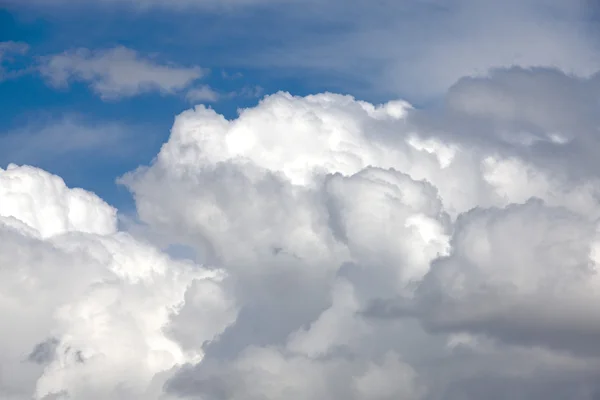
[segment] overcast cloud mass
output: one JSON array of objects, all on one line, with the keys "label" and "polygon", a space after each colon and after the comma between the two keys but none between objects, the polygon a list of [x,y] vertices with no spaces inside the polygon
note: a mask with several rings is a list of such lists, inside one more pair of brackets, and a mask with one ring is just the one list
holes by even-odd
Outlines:
[{"label": "overcast cloud mass", "polygon": [[[376,104],[351,94],[326,92],[303,96],[285,90],[262,95],[262,87],[242,80],[244,89],[217,86],[203,81],[210,72],[189,62],[174,62],[132,49],[135,45],[70,46],[62,51],[34,54],[25,69],[7,69],[12,56],[32,53],[26,43],[10,41],[0,44],[0,79],[16,82],[26,75],[48,90],[73,91],[77,103],[76,83],[90,92],[85,101],[138,112],[150,121],[154,105],[146,96],[180,95],[183,111],[175,115],[167,140],[145,163],[113,178],[133,198],[133,211],[123,212],[87,189],[70,187],[61,177],[38,167],[70,161],[75,169],[94,158],[131,158],[153,136],[134,133],[126,122],[92,122],[73,113],[44,124],[27,124],[0,134],[0,229],[0,400],[22,400],[599,400],[600,388],[600,79],[595,39],[586,19],[595,9],[586,1],[531,0],[519,2],[409,0],[372,5],[357,0],[345,8],[339,0],[305,6],[297,21],[312,18],[345,27],[316,41],[289,43],[256,54],[245,63],[307,72],[318,67],[344,75],[379,72],[364,79],[378,96],[395,91],[389,100]],[[86,7],[113,7],[120,12],[148,13],[156,7],[174,19],[183,12],[237,13],[255,6],[280,10],[283,18],[299,4],[265,0],[199,1],[104,0],[92,6],[79,2],[74,13],[92,12]],[[397,46],[392,37],[403,33],[427,12],[449,32],[446,39],[417,29],[414,45]],[[261,99],[228,118],[214,105],[246,90]],[[75,2],[52,0],[42,6],[59,13]],[[401,94],[436,100],[429,106],[415,106]],[[223,80],[246,79],[244,74],[222,73]],[[25,0],[22,5],[41,6],[38,0]],[[6,9],[19,8],[9,0]]]}]

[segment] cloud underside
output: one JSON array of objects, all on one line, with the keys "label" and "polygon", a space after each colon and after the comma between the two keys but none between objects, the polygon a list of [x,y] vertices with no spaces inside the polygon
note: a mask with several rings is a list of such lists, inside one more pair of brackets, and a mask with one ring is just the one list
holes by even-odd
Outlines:
[{"label": "cloud underside", "polygon": [[119,230],[115,210],[90,192],[67,188],[60,178],[33,167],[12,165],[0,172],[0,318],[11,322],[0,347],[0,397],[8,399],[204,399],[208,400],[305,399],[407,400],[560,399],[596,400],[600,394],[598,337],[600,333],[599,292],[600,237],[597,223],[600,211],[597,125],[599,116],[592,101],[600,92],[598,77],[576,78],[552,68],[495,70],[489,77],[461,79],[446,94],[442,108],[423,112],[400,100],[378,105],[331,93],[300,97],[277,92],[230,120],[200,105],[177,116],[169,138],[151,165],[136,170],[119,179],[134,195],[140,224],[130,231]]}]

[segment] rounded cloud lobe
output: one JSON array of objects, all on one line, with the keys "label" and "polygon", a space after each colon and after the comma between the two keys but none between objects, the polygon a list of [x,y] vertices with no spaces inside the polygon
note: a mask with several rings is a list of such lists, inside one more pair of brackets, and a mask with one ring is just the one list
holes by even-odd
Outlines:
[{"label": "rounded cloud lobe", "polygon": [[591,127],[598,125],[586,102],[594,93],[595,76],[584,82],[554,70],[499,70],[488,77],[460,81],[448,92],[443,110],[420,111],[399,100],[377,106],[331,92],[299,98],[282,92],[270,95],[232,121],[201,105],[176,117],[170,138],[152,163],[120,178],[134,195],[142,232],[162,238],[161,246],[184,246],[198,263],[173,258],[153,245],[117,228],[115,210],[90,193],[66,187],[61,179],[34,168],[11,166],[0,174],[2,282],[7,282],[1,313],[15,322],[14,333],[1,342],[1,366],[18,365],[0,384],[6,398],[36,398],[111,399],[349,399],[456,400],[533,398],[595,400],[599,394],[599,356],[594,344],[600,328],[600,317],[596,311],[599,207]]},{"label": "rounded cloud lobe", "polygon": [[117,231],[116,211],[93,194],[77,189],[68,189],[62,179],[35,168],[10,165],[7,170],[0,170],[0,213],[2,302],[0,313],[7,324],[3,332],[0,361],[3,373],[0,379],[0,394],[7,399],[85,398],[94,399],[158,398],[161,388],[154,393],[152,388],[161,373],[167,373],[174,365],[203,358],[202,348],[187,349],[164,329],[167,325],[175,332],[180,324],[178,318],[198,308],[202,314],[218,313],[221,317],[212,319],[193,333],[207,341],[219,333],[235,316],[235,305],[223,296],[223,272],[209,270],[189,262],[175,261],[148,244],[138,241],[126,233]]}]

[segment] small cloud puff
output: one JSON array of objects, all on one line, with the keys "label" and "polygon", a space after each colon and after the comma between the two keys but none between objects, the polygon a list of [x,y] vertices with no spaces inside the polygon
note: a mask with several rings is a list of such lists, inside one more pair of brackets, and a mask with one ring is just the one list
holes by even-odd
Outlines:
[{"label": "small cloud puff", "polygon": [[220,97],[218,93],[212,89],[207,85],[204,85],[191,89],[187,92],[186,97],[187,100],[192,103],[205,103],[216,102]]},{"label": "small cloud puff", "polygon": [[114,100],[154,91],[164,94],[173,94],[188,88],[192,83],[205,75],[206,71],[199,67],[186,67],[169,64],[162,64],[150,58],[142,57],[135,51],[122,46],[109,49],[93,51],[83,48],[58,54],[41,57],[40,74],[54,87],[66,87],[73,81],[81,81],[87,83],[93,91],[105,100]]}]

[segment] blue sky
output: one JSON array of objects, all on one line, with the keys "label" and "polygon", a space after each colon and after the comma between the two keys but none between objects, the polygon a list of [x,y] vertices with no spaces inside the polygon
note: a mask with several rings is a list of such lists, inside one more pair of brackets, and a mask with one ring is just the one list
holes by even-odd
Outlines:
[{"label": "blue sky", "polygon": [[[127,192],[114,184],[115,178],[142,164],[148,164],[168,135],[175,115],[197,103],[206,103],[229,118],[235,117],[237,108],[255,105],[262,96],[282,90],[297,95],[330,91],[349,94],[374,103],[401,97],[423,108],[442,100],[446,89],[463,76],[486,73],[491,67],[546,65],[584,76],[594,73],[600,60],[594,26],[595,6],[587,1],[564,2],[551,0],[507,1],[502,7],[491,1],[478,2],[462,0],[443,1],[427,0],[367,2],[230,1],[220,2],[194,0],[165,3],[143,0],[67,1],[5,0],[0,16],[1,42],[12,42],[28,48],[4,50],[3,65],[8,74],[1,80],[0,134],[4,140],[0,158],[3,167],[10,162],[34,164],[60,175],[70,184],[92,190],[121,209],[132,206]],[[98,65],[87,64],[87,78],[64,64],[45,74],[40,66],[65,53],[72,64],[77,51],[88,51],[83,57],[98,63],[119,47],[137,61],[169,68],[168,74],[200,68],[202,76],[183,82],[177,89],[158,87],[170,84],[165,74],[155,87],[127,92],[103,93],[93,86],[99,82]],[[99,147],[83,141],[105,135],[109,138]],[[60,140],[79,143],[71,149],[59,144]],[[51,83],[59,73],[65,74],[62,84]],[[200,98],[188,99],[195,88]],[[129,77],[125,77],[114,85],[123,85]],[[128,61],[118,58],[112,65]],[[127,74],[124,68],[113,73]]]}]

